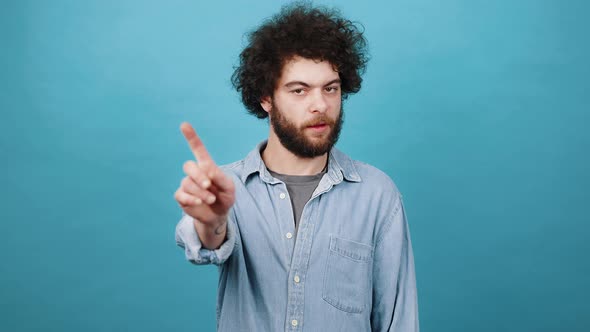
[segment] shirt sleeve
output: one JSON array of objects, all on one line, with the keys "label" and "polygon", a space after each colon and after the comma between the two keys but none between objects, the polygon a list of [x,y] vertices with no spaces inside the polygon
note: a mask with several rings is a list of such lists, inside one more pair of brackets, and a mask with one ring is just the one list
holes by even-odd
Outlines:
[{"label": "shirt sleeve", "polygon": [[399,196],[388,223],[375,247],[373,275],[373,305],[371,315],[371,321],[372,331],[394,331],[419,332],[419,324],[416,279],[413,254],[409,229],[401,197]]},{"label": "shirt sleeve", "polygon": [[192,217],[184,213],[176,227],[175,236],[177,245],[184,249],[186,258],[189,262],[199,265],[209,264],[222,265],[229,257],[233,251],[236,240],[236,228],[234,222],[232,212],[228,217],[226,239],[218,249],[212,250],[203,247],[194,226]]}]

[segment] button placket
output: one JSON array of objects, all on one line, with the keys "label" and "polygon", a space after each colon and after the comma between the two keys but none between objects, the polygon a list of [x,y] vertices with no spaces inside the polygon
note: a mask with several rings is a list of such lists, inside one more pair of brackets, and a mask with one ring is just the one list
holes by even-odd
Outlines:
[{"label": "button placket", "polygon": [[[303,326],[303,307],[305,302],[304,291],[304,279],[307,272],[310,256],[312,239],[314,232],[313,216],[311,216],[315,202],[312,201],[307,204],[302,214],[302,218],[300,223],[294,250],[289,274],[288,293],[287,321],[286,326],[293,330],[300,330]],[[297,321],[296,325],[293,324],[293,321]]]},{"label": "button placket", "polygon": [[274,198],[273,200],[277,207],[278,227],[280,232],[278,235],[283,243],[285,251],[285,260],[286,264],[292,261],[294,252],[295,240],[296,237],[294,223],[293,212],[291,203],[289,199],[289,195],[285,183],[279,182],[272,194]]}]

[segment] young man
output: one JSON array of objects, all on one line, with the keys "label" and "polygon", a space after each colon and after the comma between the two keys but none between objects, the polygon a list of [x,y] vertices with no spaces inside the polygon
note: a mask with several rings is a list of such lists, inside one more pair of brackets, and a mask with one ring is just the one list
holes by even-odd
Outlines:
[{"label": "young man", "polygon": [[366,65],[365,40],[354,24],[333,11],[297,4],[286,8],[250,35],[249,44],[242,52],[233,80],[249,112],[260,118],[270,117],[270,136],[242,160],[222,167],[217,167],[190,124],[182,123],[181,128],[197,160],[184,163],[185,177],[174,196],[185,213],[176,228],[176,241],[184,250],[188,260],[196,264],[217,264],[220,268],[217,310],[218,331],[419,331],[418,310],[413,257],[410,236],[400,193],[387,175],[372,166],[353,160],[335,148],[342,124],[342,100],[360,89],[362,73]]}]

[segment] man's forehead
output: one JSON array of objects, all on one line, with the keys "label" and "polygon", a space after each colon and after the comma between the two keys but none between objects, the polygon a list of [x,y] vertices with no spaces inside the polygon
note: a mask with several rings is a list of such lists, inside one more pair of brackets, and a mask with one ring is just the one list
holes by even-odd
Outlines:
[{"label": "man's forehead", "polygon": [[338,73],[330,62],[320,60],[304,58],[299,56],[295,56],[284,63],[279,81],[280,85],[293,81],[300,81],[309,84],[324,84],[339,78],[339,74]]}]

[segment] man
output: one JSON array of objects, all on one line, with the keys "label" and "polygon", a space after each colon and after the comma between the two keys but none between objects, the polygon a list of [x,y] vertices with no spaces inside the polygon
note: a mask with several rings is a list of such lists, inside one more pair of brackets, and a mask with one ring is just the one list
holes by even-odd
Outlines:
[{"label": "man", "polygon": [[189,161],[184,164],[185,177],[174,196],[185,213],[176,228],[176,242],[185,250],[186,258],[194,264],[217,264],[220,270],[217,310],[217,328],[223,331],[419,331],[418,308],[412,248],[401,195],[388,176],[372,166],[353,160],[335,148],[342,124],[342,99],[360,90],[361,76],[367,62],[365,39],[355,25],[334,11],[314,8],[307,4],[296,4],[286,8],[250,35],[249,44],[243,51],[233,81],[248,111],[259,118],[270,118],[269,137],[242,160],[222,167],[217,167],[190,124],[184,123],[180,126],[198,162]]}]

